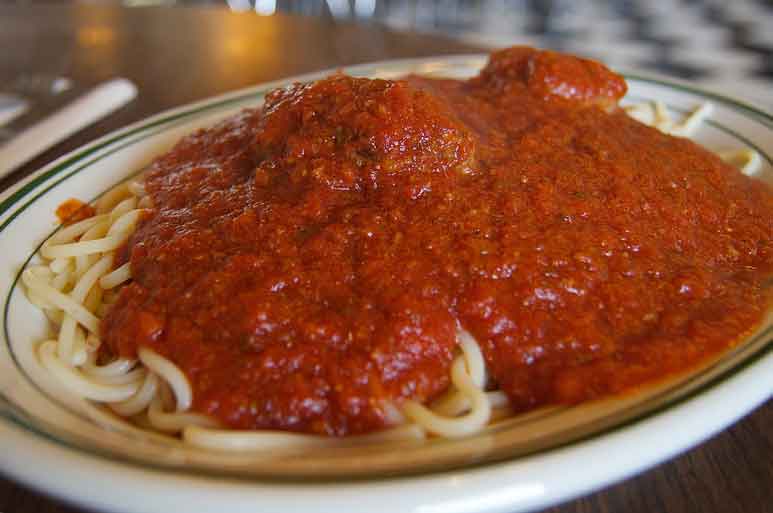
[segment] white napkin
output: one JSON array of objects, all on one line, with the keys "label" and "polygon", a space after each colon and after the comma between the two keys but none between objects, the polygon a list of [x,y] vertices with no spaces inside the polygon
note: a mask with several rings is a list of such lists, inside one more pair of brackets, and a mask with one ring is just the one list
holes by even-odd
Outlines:
[{"label": "white napkin", "polygon": [[0,127],[8,123],[26,111],[28,106],[27,102],[18,97],[4,94],[0,94]]},{"label": "white napkin", "polygon": [[0,147],[0,177],[4,176],[43,151],[105,116],[129,102],[137,95],[137,87],[131,82],[123,77],[101,84],[56,112],[25,130]]}]

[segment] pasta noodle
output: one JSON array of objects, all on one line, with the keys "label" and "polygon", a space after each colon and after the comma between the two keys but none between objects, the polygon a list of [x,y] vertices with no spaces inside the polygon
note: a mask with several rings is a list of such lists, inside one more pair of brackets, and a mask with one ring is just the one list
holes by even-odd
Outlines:
[{"label": "pasta noodle", "polygon": [[[638,121],[653,127],[666,134],[685,137],[691,137],[702,122],[706,120],[713,111],[713,105],[707,102],[700,105],[679,122],[674,121],[664,103],[660,101],[654,101],[645,103],[638,103],[623,107],[627,114]],[[758,152],[750,149],[719,151],[718,156],[726,162],[740,169],[742,173],[750,176],[756,174],[761,167],[762,161]]]},{"label": "pasta noodle", "polygon": [[[204,448],[222,450],[262,450],[282,448],[330,447],[397,440],[423,439],[429,435],[444,437],[461,437],[477,432],[509,411],[509,403],[504,391],[487,391],[488,381],[485,362],[478,343],[466,330],[458,329],[457,336],[459,352],[451,366],[451,384],[448,391],[430,404],[409,400],[400,409],[390,403],[383,408],[393,427],[372,434],[346,437],[342,439],[277,431],[245,431],[224,429],[212,418],[192,411],[193,390],[186,376],[174,363],[148,348],[140,347],[137,359],[118,358],[109,362],[98,362],[100,319],[115,298],[115,290],[132,279],[129,262],[114,268],[115,253],[128,239],[150,202],[142,182],[132,181],[115,187],[95,202],[96,215],[63,227],[42,245],[40,252],[44,263],[25,269],[21,275],[29,300],[43,311],[57,329],[57,337],[43,341],[36,350],[41,364],[65,386],[80,397],[105,405],[118,415],[129,418],[140,416],[156,431],[179,435],[185,443]],[[661,101],[625,107],[629,115],[666,133],[688,137],[712,111],[711,104],[703,104],[680,122],[674,121]],[[721,153],[723,159],[738,164],[745,173],[752,174],[760,165],[759,155],[749,150]]]},{"label": "pasta noodle", "polygon": [[479,430],[490,421],[492,409],[507,407],[506,396],[501,392],[485,392],[486,377],[484,360],[476,342],[467,332],[459,330],[458,340],[461,351],[453,363],[451,376],[453,385],[446,395],[430,408],[411,401],[400,412],[388,407],[395,424],[409,418],[412,422],[372,434],[347,437],[345,441],[320,436],[268,431],[239,431],[222,429],[214,419],[190,411],[193,398],[191,387],[186,377],[175,364],[148,348],[140,348],[137,360],[122,358],[103,364],[97,364],[100,319],[109,292],[132,279],[129,262],[113,269],[115,251],[128,239],[142,213],[144,187],[135,181],[115,187],[96,203],[97,215],[62,228],[42,245],[41,254],[47,264],[28,268],[21,275],[28,296],[58,327],[58,338],[44,341],[38,348],[38,356],[44,367],[72,392],[86,399],[104,404],[123,418],[144,415],[152,429],[167,433],[180,433],[183,440],[191,445],[220,450],[260,450],[283,447],[331,446],[404,439],[423,439],[430,433],[442,436],[460,436]]}]

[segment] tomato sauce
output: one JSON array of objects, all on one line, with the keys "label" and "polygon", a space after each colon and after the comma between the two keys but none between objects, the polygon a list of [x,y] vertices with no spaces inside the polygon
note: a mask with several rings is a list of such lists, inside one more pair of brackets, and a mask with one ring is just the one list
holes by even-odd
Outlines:
[{"label": "tomato sauce", "polygon": [[664,135],[629,118],[616,104],[627,89],[622,79],[597,63],[555,53],[515,47],[494,54],[479,76],[465,82],[411,77],[396,81],[359,79],[338,75],[310,84],[297,84],[270,93],[262,109],[250,110],[187,137],[153,164],[144,182],[155,206],[126,246],[133,276],[102,323],[103,338],[110,353],[130,356],[146,345],[175,362],[188,375],[194,390],[193,409],[213,416],[234,429],[269,428],[339,436],[376,430],[390,424],[390,407],[407,399],[430,400],[447,389],[457,327],[467,329],[479,341],[494,384],[506,392],[517,412],[551,403],[571,403],[609,395],[683,371],[733,345],[759,322],[768,304],[764,282],[772,267],[773,195],[765,185],[749,179],[688,139]]},{"label": "tomato sauce", "polygon": [[58,219],[64,224],[72,224],[90,217],[94,216],[96,212],[94,208],[86,203],[74,198],[70,198],[59,205],[56,210],[55,213]]}]

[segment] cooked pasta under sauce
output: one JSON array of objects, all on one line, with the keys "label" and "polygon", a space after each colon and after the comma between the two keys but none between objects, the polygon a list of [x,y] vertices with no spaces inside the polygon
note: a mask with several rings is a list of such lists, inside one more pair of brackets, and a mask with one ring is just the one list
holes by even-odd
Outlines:
[{"label": "cooked pasta under sauce", "polygon": [[[623,79],[597,63],[551,52],[516,47],[495,53],[479,76],[466,81],[406,77],[397,81],[361,79],[338,75],[310,84],[296,84],[269,94],[264,105],[184,138],[168,153],[158,158],[140,181],[118,187],[96,204],[96,214],[62,228],[40,250],[47,264],[23,272],[29,296],[58,326],[58,338],[40,344],[42,363],[82,397],[108,404],[119,416],[143,416],[157,431],[180,432],[189,443],[220,449],[259,449],[286,445],[335,444],[342,435],[353,443],[427,435],[462,436],[478,431],[494,417],[550,404],[574,403],[615,394],[684,371],[734,345],[759,322],[768,305],[773,207],[771,191],[683,136],[698,127],[709,106],[677,125],[658,107],[621,109],[617,103],[627,90]],[[731,155],[749,166],[755,156]]]}]

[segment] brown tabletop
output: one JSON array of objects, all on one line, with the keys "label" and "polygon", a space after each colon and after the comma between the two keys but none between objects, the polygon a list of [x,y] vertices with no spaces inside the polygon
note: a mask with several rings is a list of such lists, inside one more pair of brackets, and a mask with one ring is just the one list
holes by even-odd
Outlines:
[{"label": "brown tabletop", "polygon": [[[392,32],[375,25],[340,24],[330,21],[284,16],[261,17],[251,13],[235,14],[219,8],[133,8],[57,5],[29,7],[0,5],[0,85],[10,84],[19,74],[62,75],[72,78],[75,92],[119,75],[135,81],[140,91],[138,98],[120,111],[49,150],[0,183],[0,191],[55,158],[103,134],[163,110],[234,89],[310,71],[384,59],[477,52],[475,48],[441,37]],[[769,402],[731,428],[685,454],[640,475],[580,499],[552,508],[550,512],[691,512],[732,513],[773,512],[773,402]],[[0,513],[62,513],[84,511],[0,477]]]}]

